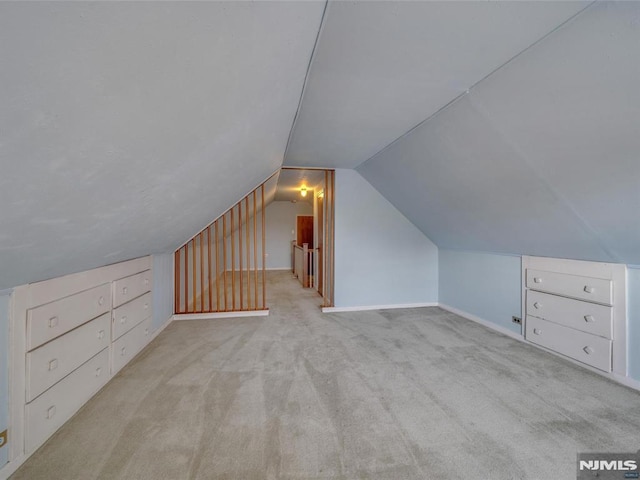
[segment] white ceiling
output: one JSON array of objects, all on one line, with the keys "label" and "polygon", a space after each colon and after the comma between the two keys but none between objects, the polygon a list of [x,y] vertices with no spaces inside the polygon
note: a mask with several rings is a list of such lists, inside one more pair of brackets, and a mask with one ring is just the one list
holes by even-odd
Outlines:
[{"label": "white ceiling", "polygon": [[[355,168],[441,247],[614,260],[640,264],[640,223],[636,219],[640,198],[639,64],[640,2],[629,2],[347,2],[317,2],[0,2],[0,289],[149,254],[171,252],[230,207],[281,166]],[[268,200],[290,198],[302,174],[282,171],[280,193],[269,187]]]},{"label": "white ceiling", "polygon": [[353,168],[372,156],[416,125],[432,115],[493,71],[550,32],[586,6],[588,2],[492,1],[342,2],[329,2],[323,25],[320,40],[315,52],[301,107],[285,159],[285,165],[302,166]]},{"label": "white ceiling", "polygon": [[[297,169],[287,169],[285,168],[280,171],[274,201],[305,201],[312,204],[315,191],[324,188],[325,170]],[[302,186],[306,187],[308,191],[306,197],[302,197],[300,191]]]},{"label": "white ceiling", "polygon": [[172,251],[280,167],[324,8],[323,2],[0,2],[0,248],[0,289],[152,253]]}]

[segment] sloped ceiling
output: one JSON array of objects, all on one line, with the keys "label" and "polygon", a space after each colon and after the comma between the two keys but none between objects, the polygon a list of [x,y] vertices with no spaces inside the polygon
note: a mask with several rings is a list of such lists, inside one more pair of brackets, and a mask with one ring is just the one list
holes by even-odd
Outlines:
[{"label": "sloped ceiling", "polygon": [[275,171],[281,164],[325,6],[322,2],[0,2],[0,289],[157,252],[172,251]]},{"label": "sloped ceiling", "polygon": [[437,244],[445,248],[550,256],[640,264],[640,95],[637,88],[640,83],[640,2],[598,2],[472,89],[465,96],[359,167],[358,171]]},{"label": "sloped ceiling", "polygon": [[320,40],[315,52],[301,107],[285,160],[286,165],[303,166],[353,168],[372,156],[426,118],[432,115],[493,71],[550,32],[586,6],[587,2],[493,1],[342,2],[329,2],[323,25]]}]

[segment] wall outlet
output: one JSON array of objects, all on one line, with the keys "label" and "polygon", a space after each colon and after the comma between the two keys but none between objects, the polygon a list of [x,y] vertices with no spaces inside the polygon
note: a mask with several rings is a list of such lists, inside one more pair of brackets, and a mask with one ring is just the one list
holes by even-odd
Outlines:
[{"label": "wall outlet", "polygon": [[512,322],[521,326],[522,322],[521,318],[514,316],[512,316]]}]

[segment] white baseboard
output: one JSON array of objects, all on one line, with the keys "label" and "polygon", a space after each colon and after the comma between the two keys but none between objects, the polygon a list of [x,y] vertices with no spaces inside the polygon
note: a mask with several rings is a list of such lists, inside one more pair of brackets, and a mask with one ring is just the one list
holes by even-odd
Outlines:
[{"label": "white baseboard", "polygon": [[290,267],[272,267],[270,268],[266,268],[267,271],[292,271],[292,268]]},{"label": "white baseboard", "polygon": [[482,325],[526,344],[532,346],[550,354],[558,356],[575,365],[590,371],[615,382],[636,390],[640,391],[640,381],[630,377],[625,377],[618,374],[605,372],[597,369],[573,359],[562,355],[558,353],[535,344],[526,340],[523,335],[518,334],[492,322],[483,319],[477,316],[450,306],[445,304],[439,304],[441,308],[464,318]]},{"label": "white baseboard", "polygon": [[488,328],[492,329],[512,338],[522,341],[524,341],[524,338],[522,334],[519,334],[499,325],[481,318],[475,315],[448,305],[441,303],[440,302],[439,307],[445,310],[455,314],[469,320],[480,324]]},{"label": "white baseboard", "polygon": [[169,326],[169,325],[173,320],[173,316],[171,316],[159,327],[153,332],[150,340],[149,343],[155,339],[163,330]]},{"label": "white baseboard", "polygon": [[22,466],[29,457],[29,456],[22,454],[22,455],[10,461],[3,466],[0,470],[0,480],[6,480]]},{"label": "white baseboard", "polygon": [[384,305],[358,306],[344,307],[322,307],[322,312],[325,313],[351,312],[358,311],[383,310],[392,309],[403,309],[412,308],[431,307],[438,306],[438,303],[429,302],[427,303],[396,304]]},{"label": "white baseboard", "polygon": [[177,314],[173,315],[172,320],[180,321],[191,320],[206,320],[228,318],[248,317],[263,316],[269,316],[269,309],[264,310],[240,311],[219,312],[211,313],[183,314]]}]

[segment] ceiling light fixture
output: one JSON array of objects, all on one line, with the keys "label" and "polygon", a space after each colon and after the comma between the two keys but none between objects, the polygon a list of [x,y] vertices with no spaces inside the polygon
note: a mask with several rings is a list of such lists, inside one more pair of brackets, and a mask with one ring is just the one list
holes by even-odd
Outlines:
[{"label": "ceiling light fixture", "polygon": [[304,186],[302,186],[300,190],[300,193],[302,197],[306,197],[307,193],[307,188]]}]

